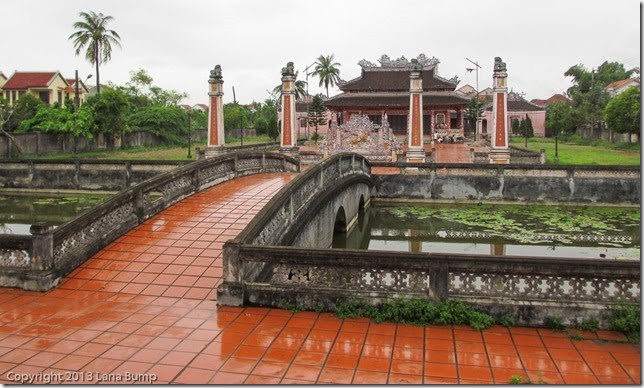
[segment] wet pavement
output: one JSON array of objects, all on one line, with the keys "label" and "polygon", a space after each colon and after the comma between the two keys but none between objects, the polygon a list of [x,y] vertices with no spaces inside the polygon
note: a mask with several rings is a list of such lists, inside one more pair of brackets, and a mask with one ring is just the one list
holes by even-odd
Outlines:
[{"label": "wet pavement", "polygon": [[543,329],[518,327],[509,329],[498,326],[479,332],[465,326],[416,326],[375,322],[365,319],[339,319],[329,313],[301,312],[296,314],[281,309],[217,307],[215,290],[222,278],[222,244],[239,233],[258,211],[294,175],[284,174],[264,174],[235,179],[190,197],[153,217],[106,247],[65,278],[56,289],[42,293],[0,287],[0,383],[104,383],[273,384],[282,383],[399,384],[490,383],[507,384],[514,375],[534,383],[567,384],[641,384],[640,346],[622,343],[623,335],[613,332],[581,333],[585,340],[573,340],[562,333]]}]

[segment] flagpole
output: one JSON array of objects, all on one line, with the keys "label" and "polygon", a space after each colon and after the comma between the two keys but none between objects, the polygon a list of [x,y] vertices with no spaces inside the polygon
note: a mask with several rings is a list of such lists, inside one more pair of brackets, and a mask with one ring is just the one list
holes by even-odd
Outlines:
[{"label": "flagpole", "polygon": [[466,57],[466,61],[467,60],[476,66],[475,71],[476,69],[476,93],[477,103],[478,101],[479,92],[478,75],[478,69],[482,67],[478,64],[478,60],[477,62],[475,62]]},{"label": "flagpole", "polygon": [[[476,72],[476,104],[477,114],[478,116],[479,102],[479,90],[478,71],[481,67],[478,63],[478,61],[475,62],[466,57],[466,61],[467,60],[476,66],[475,68]],[[475,140],[478,141],[479,139],[479,133],[480,129],[478,128],[479,126],[480,117],[477,117],[477,122],[475,132]]]}]

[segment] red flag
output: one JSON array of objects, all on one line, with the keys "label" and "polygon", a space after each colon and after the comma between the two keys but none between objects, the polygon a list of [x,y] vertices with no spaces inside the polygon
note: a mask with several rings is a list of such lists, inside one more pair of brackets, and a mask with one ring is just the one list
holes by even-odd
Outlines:
[{"label": "red flag", "polygon": [[475,70],[474,68],[466,68],[467,72],[469,73]]}]

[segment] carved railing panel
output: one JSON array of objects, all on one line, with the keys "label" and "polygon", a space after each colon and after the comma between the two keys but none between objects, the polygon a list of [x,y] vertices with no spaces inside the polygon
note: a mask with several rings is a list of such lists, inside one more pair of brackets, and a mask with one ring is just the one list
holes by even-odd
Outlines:
[{"label": "carved railing panel", "polygon": [[429,293],[429,276],[427,271],[423,270],[404,269],[358,268],[349,266],[345,267],[333,267],[321,265],[300,265],[294,264],[278,264],[273,266],[273,276],[271,280],[271,285],[327,289],[337,289],[349,291],[412,293]]},{"label": "carved railing panel", "polygon": [[28,268],[31,264],[31,258],[28,249],[18,249],[0,248],[0,268],[5,267]]},{"label": "carved railing panel", "polygon": [[65,238],[55,241],[54,252],[54,264],[56,265],[68,260],[70,254],[73,254],[76,249],[94,244],[106,234],[124,224],[136,214],[135,203],[129,202],[122,205],[109,212],[88,225],[79,229]]},{"label": "carved railing panel", "polygon": [[238,158],[237,163],[237,170],[239,171],[243,171],[261,169],[262,167],[262,161],[261,159],[253,158]]},{"label": "carved railing panel", "polygon": [[538,300],[613,303],[624,301],[632,303],[640,302],[640,282],[627,279],[612,279],[597,277],[558,276],[554,275],[531,274],[486,273],[461,271],[459,272],[450,272],[450,281],[449,294],[456,296],[506,298],[520,300]]}]

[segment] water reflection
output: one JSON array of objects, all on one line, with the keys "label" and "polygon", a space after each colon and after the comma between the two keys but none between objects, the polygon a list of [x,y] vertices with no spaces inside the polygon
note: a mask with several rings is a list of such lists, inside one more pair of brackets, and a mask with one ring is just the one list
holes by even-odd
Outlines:
[{"label": "water reflection", "polygon": [[[566,208],[558,209],[557,218],[562,227],[557,228],[557,223],[546,219],[541,209],[537,208],[533,218],[523,206],[518,213],[513,213],[514,207],[493,206],[485,210],[485,217],[481,217],[481,209],[463,208],[461,213],[454,213],[453,207],[433,206],[430,211],[418,211],[418,205],[406,206],[416,211],[409,211],[405,206],[393,207],[376,204],[359,216],[358,224],[348,235],[335,238],[333,244],[334,248],[412,252],[479,254],[505,256],[537,256],[622,259],[639,260],[640,252],[639,209]],[[450,211],[436,210],[442,207]],[[468,214],[475,218],[468,220]]]},{"label": "water reflection", "polygon": [[0,234],[29,234],[29,228],[33,223],[46,222],[55,225],[60,225],[104,201],[110,195],[82,194],[49,194],[29,195],[0,193]]}]

